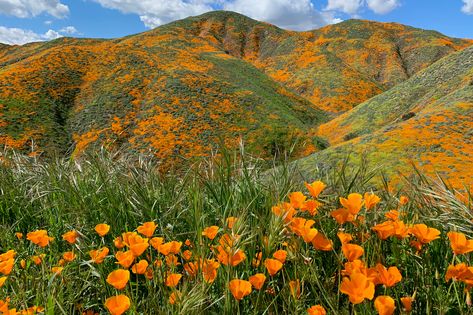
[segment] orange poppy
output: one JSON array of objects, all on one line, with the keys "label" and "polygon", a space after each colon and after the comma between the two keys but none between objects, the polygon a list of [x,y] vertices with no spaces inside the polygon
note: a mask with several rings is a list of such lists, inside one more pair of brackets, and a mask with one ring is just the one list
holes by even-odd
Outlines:
[{"label": "orange poppy", "polygon": [[0,278],[0,288],[3,287],[3,286],[5,283],[7,279],[7,277],[5,276],[1,277]]},{"label": "orange poppy", "polygon": [[312,240],[312,244],[314,247],[315,248],[322,251],[330,251],[333,249],[333,245],[332,241],[325,237],[322,233],[318,232]]},{"label": "orange poppy", "polygon": [[35,255],[31,257],[31,259],[35,265],[40,265],[42,263],[43,259],[46,255],[45,254],[41,254],[39,255]]},{"label": "orange poppy", "polygon": [[259,267],[260,264],[262,259],[262,252],[259,252],[255,254],[255,258],[253,258],[252,262],[252,266],[255,267]]},{"label": "orange poppy", "polygon": [[355,193],[351,193],[353,194],[349,194],[347,198],[340,197],[339,200],[343,207],[349,211],[349,213],[353,215],[357,215],[361,209],[363,205],[363,197],[361,194]]},{"label": "orange poppy", "polygon": [[231,292],[235,299],[239,300],[238,301],[242,299],[246,296],[250,294],[252,290],[252,286],[250,282],[248,281],[237,279],[233,279],[235,280],[231,280],[229,284],[229,288]]},{"label": "orange poppy", "polygon": [[72,244],[76,243],[77,239],[79,236],[79,234],[74,230],[67,232],[66,233],[62,235],[63,240],[67,241],[68,243]]},{"label": "orange poppy", "polygon": [[165,285],[169,287],[175,287],[177,286],[179,282],[182,277],[182,275],[181,274],[173,273],[167,276],[165,281]]},{"label": "orange poppy", "polygon": [[149,246],[149,241],[147,238],[143,238],[139,235],[135,233],[125,233],[127,234],[122,234],[123,239],[125,244],[133,254],[136,257],[138,257],[143,254],[143,253]]},{"label": "orange poppy", "polygon": [[283,266],[283,262],[282,264],[279,260],[273,259],[266,259],[264,263],[267,270],[270,275],[270,276],[274,276]]},{"label": "orange poppy", "polygon": [[204,280],[208,283],[213,283],[215,280],[217,276],[217,271],[220,266],[218,262],[213,259],[208,259],[201,263],[202,272]]},{"label": "orange poppy", "polygon": [[396,210],[391,210],[386,213],[385,212],[385,217],[393,221],[395,221],[399,220],[400,214],[400,212]]},{"label": "orange poppy", "polygon": [[219,230],[219,227],[217,226],[210,226],[205,228],[202,233],[202,236],[206,236],[208,239],[213,240],[216,236]]},{"label": "orange poppy", "polygon": [[282,204],[275,206],[272,207],[272,212],[279,217],[281,217],[285,223],[286,223],[290,222],[296,213],[297,212],[294,208],[290,203],[282,203]]},{"label": "orange poppy", "polygon": [[157,227],[157,226],[154,221],[153,223],[152,221],[150,222],[146,222],[137,228],[137,231],[141,234],[149,238],[152,237]]},{"label": "orange poppy", "polygon": [[372,230],[374,230],[380,239],[385,240],[395,234],[395,229],[394,225],[392,221],[386,221],[372,227]]},{"label": "orange poppy", "polygon": [[130,278],[130,272],[127,270],[122,269],[118,269],[116,270],[111,272],[108,276],[106,280],[107,282],[108,283],[118,290],[121,290],[125,288]]},{"label": "orange poppy", "polygon": [[327,314],[325,308],[323,306],[319,305],[317,305],[310,307],[307,311],[308,315],[325,315]]},{"label": "orange poppy", "polygon": [[171,254],[167,256],[166,255],[165,259],[167,266],[171,267],[180,265],[180,263],[177,256],[173,254]]},{"label": "orange poppy", "polygon": [[126,252],[120,251],[116,252],[115,257],[116,258],[118,262],[116,263],[118,264],[125,268],[129,268],[133,263],[135,259],[135,257],[133,253],[129,250],[130,251],[124,251]]},{"label": "orange poppy", "polygon": [[148,269],[149,264],[147,260],[140,260],[140,261],[132,266],[132,271],[134,274],[138,274],[142,275],[146,273],[147,267]]},{"label": "orange poppy", "polygon": [[172,305],[176,304],[177,303],[178,303],[181,298],[182,294],[178,291],[173,291],[175,292],[172,292],[169,298],[169,303]]},{"label": "orange poppy", "polygon": [[45,230],[38,230],[33,232],[29,232],[27,235],[27,239],[31,241],[33,243],[41,247],[46,247],[53,238],[48,236],[48,232]]},{"label": "orange poppy", "polygon": [[406,196],[400,196],[399,203],[402,205],[404,205],[408,203],[409,202],[409,198]]},{"label": "orange poppy", "polygon": [[15,235],[19,241],[20,240],[23,238],[23,233],[19,232],[16,232]]},{"label": "orange poppy", "polygon": [[343,224],[347,222],[353,222],[355,218],[355,216],[348,211],[348,210],[344,208],[341,208],[330,212],[330,215],[336,220],[338,224]]},{"label": "orange poppy", "polygon": [[289,198],[291,206],[296,209],[300,209],[304,204],[307,198],[302,192],[293,192],[289,194]]},{"label": "orange poppy", "polygon": [[351,234],[342,232],[338,232],[337,235],[337,236],[342,244],[344,244],[348,243],[353,240],[353,236]]},{"label": "orange poppy", "polygon": [[230,229],[232,229],[234,225],[238,219],[239,218],[233,217],[228,217],[226,220],[227,227]]},{"label": "orange poppy", "polygon": [[315,216],[318,212],[318,207],[322,204],[315,200],[307,200],[303,205],[300,210],[304,212],[307,211],[311,216]]},{"label": "orange poppy", "polygon": [[162,254],[166,256],[170,254],[178,254],[180,251],[182,244],[182,242],[173,241],[162,244],[158,247],[158,251]]},{"label": "orange poppy", "polygon": [[114,246],[118,249],[122,249],[127,245],[125,245],[121,236],[119,236],[114,239]]},{"label": "orange poppy", "polygon": [[89,254],[93,262],[98,264],[102,263],[105,258],[108,254],[109,253],[109,249],[106,247],[102,247],[102,248],[97,250],[93,250],[89,251]]},{"label": "orange poppy", "polygon": [[416,224],[411,228],[410,232],[415,235],[419,242],[423,243],[421,244],[426,244],[440,237],[440,231],[434,228],[427,227],[425,224]]},{"label": "orange poppy", "polygon": [[361,273],[352,273],[348,279],[348,277],[343,278],[342,282],[340,286],[340,292],[348,295],[350,302],[354,304],[358,304],[364,301],[365,298],[371,300],[374,296],[375,287],[373,283],[368,278],[368,277]]},{"label": "orange poppy", "polygon": [[273,254],[273,258],[277,259],[278,260],[282,263],[285,263],[285,261],[287,257],[287,251],[283,250],[278,250]]},{"label": "orange poppy", "polygon": [[159,251],[159,247],[164,243],[164,238],[162,237],[154,237],[150,239],[149,242],[154,249]]},{"label": "orange poppy", "polygon": [[296,280],[291,280],[289,283],[290,292],[294,299],[299,299],[300,295],[301,295],[301,291],[300,280],[298,279]]},{"label": "orange poppy", "polygon": [[184,269],[189,276],[194,277],[196,276],[199,268],[197,263],[195,262],[190,262],[183,265]]},{"label": "orange poppy", "polygon": [[405,312],[409,312],[408,313],[412,311],[412,306],[413,298],[409,296],[405,297],[401,297],[401,299],[400,299],[403,306]]},{"label": "orange poppy", "polygon": [[121,315],[127,311],[130,307],[131,306],[131,302],[129,298],[127,296],[123,295],[119,295],[108,298],[107,299],[105,303],[105,307],[107,308],[111,315]]},{"label": "orange poppy", "polygon": [[103,237],[109,233],[110,227],[108,224],[101,223],[103,224],[98,224],[95,226],[95,230],[97,234],[101,237]]},{"label": "orange poppy", "polygon": [[186,250],[182,253],[182,256],[186,261],[190,260],[193,254],[192,253],[190,250]]},{"label": "orange poppy", "polygon": [[382,284],[387,287],[391,287],[402,280],[402,276],[397,267],[394,266],[387,269],[386,267],[381,264],[377,264],[376,266],[376,270],[378,273],[378,278],[377,276],[378,283]]},{"label": "orange poppy", "polygon": [[367,191],[364,195],[364,203],[367,210],[368,210],[372,209],[375,205],[379,203],[381,200],[378,196],[373,193],[368,193]]},{"label": "orange poppy", "polygon": [[352,261],[356,260],[364,254],[364,250],[361,246],[354,244],[349,244],[347,243],[342,245],[342,251],[347,260]]},{"label": "orange poppy", "polygon": [[74,260],[75,260],[76,256],[73,251],[69,251],[64,253],[63,254],[62,256],[65,261],[70,262]]},{"label": "orange poppy", "polygon": [[256,290],[260,290],[264,284],[266,279],[266,277],[265,275],[261,273],[258,273],[249,277],[249,281]]},{"label": "orange poppy", "polygon": [[450,241],[450,245],[452,249],[452,250],[456,255],[469,253],[469,252],[473,251],[473,240],[467,240],[465,234],[457,232],[448,232],[447,235]]},{"label": "orange poppy", "polygon": [[310,184],[306,182],[307,183],[304,183],[310,194],[313,198],[318,198],[318,197],[323,190],[324,190],[326,186],[323,182],[319,181],[315,181]]},{"label": "orange poppy", "polygon": [[375,300],[374,304],[376,309],[377,310],[379,315],[390,315],[394,314],[395,306],[395,302],[391,297],[387,296],[378,296]]}]

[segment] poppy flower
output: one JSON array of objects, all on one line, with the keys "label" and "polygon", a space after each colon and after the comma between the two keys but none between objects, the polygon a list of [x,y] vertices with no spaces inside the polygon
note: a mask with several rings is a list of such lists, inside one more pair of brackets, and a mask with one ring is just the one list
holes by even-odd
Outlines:
[{"label": "poppy flower", "polygon": [[364,250],[361,246],[354,244],[343,244],[342,247],[342,251],[344,255],[347,259],[349,261],[353,261],[357,259],[363,255],[364,254]]},{"label": "poppy flower", "polygon": [[5,313],[3,314],[7,313],[9,308],[10,298],[6,298],[5,300],[0,300],[0,313]]},{"label": "poppy flower", "polygon": [[415,235],[419,242],[423,243],[421,244],[426,244],[440,237],[440,231],[434,228],[429,227],[424,224],[416,224],[411,228],[410,232],[414,235]]},{"label": "poppy flower", "polygon": [[367,193],[369,192],[365,193],[363,198],[364,200],[365,208],[368,210],[372,209],[375,205],[379,203],[381,200],[378,196],[373,193]]},{"label": "poppy flower", "polygon": [[68,243],[72,244],[76,243],[77,239],[79,235],[75,230],[71,230],[73,231],[66,232],[66,233],[62,235],[63,240],[67,241]]},{"label": "poppy flower", "polygon": [[391,210],[386,213],[385,212],[385,217],[393,221],[395,221],[399,220],[400,214],[400,212],[396,210]]},{"label": "poppy flower", "polygon": [[262,252],[259,252],[255,254],[255,258],[253,258],[252,262],[252,266],[256,268],[257,266],[258,268],[260,264],[262,259]]},{"label": "poppy flower", "polygon": [[3,286],[5,283],[7,279],[7,277],[5,276],[1,277],[0,278],[0,288],[3,287]]},{"label": "poppy flower", "polygon": [[106,247],[102,247],[102,248],[97,250],[93,250],[89,251],[89,256],[90,256],[92,261],[95,263],[99,264],[102,263],[105,258],[108,254],[109,253],[109,249]]},{"label": "poppy flower", "polygon": [[252,284],[248,281],[237,279],[233,279],[235,280],[231,280],[229,284],[229,288],[231,292],[235,299],[239,301],[251,293],[252,289]]},{"label": "poppy flower", "polygon": [[41,254],[39,255],[35,255],[31,257],[31,259],[35,265],[40,265],[42,263],[43,259],[45,256],[45,254]]},{"label": "poppy flower", "polygon": [[400,205],[404,205],[408,203],[409,202],[409,198],[406,196],[400,196],[399,201]]},{"label": "poppy flower", "polygon": [[338,224],[343,224],[347,222],[352,222],[355,220],[355,216],[348,211],[348,210],[344,208],[341,208],[330,212],[330,215],[336,220]]},{"label": "poppy flower", "polygon": [[257,290],[260,290],[264,284],[266,279],[266,277],[265,275],[261,273],[258,273],[249,277],[249,281],[253,287]]},{"label": "poppy flower", "polygon": [[103,237],[109,233],[110,227],[108,224],[105,224],[101,223],[103,224],[98,224],[95,226],[95,230],[97,234],[101,237]]},{"label": "poppy flower", "polygon": [[372,230],[376,232],[376,233],[380,239],[385,240],[395,234],[395,227],[392,221],[386,221],[372,227]]},{"label": "poppy flower", "polygon": [[115,238],[113,242],[114,242],[114,246],[118,249],[122,249],[127,245],[125,245],[121,236],[119,236]]},{"label": "poppy flower", "polygon": [[57,267],[52,267],[51,270],[53,274],[58,275],[62,273],[60,272],[62,272],[64,268],[59,266],[55,266]]},{"label": "poppy flower", "polygon": [[16,252],[15,250],[10,250],[2,254],[0,254],[0,262],[15,258],[17,253]]},{"label": "poppy flower", "polygon": [[296,280],[291,280],[289,283],[290,292],[294,299],[299,299],[301,292],[300,280],[298,279]]},{"label": "poppy flower", "polygon": [[300,209],[303,212],[308,212],[311,216],[315,216],[318,212],[318,209],[321,204],[321,203],[315,200],[307,200]]},{"label": "poppy flower", "polygon": [[286,223],[290,222],[296,213],[297,212],[294,208],[290,203],[282,203],[282,204],[275,206],[271,207],[272,212],[277,216],[282,218],[285,223]]},{"label": "poppy flower", "polygon": [[230,229],[232,229],[234,225],[238,219],[239,218],[233,217],[228,217],[226,220],[227,227]]},{"label": "poppy flower", "polygon": [[123,295],[119,295],[111,297],[106,299],[105,306],[110,313],[112,315],[121,315],[127,311],[130,308],[131,304],[130,300],[127,296]]},{"label": "poppy flower", "polygon": [[364,301],[364,299],[373,299],[374,295],[375,287],[373,283],[368,278],[368,277],[361,273],[352,273],[349,278],[347,277],[343,278],[342,282],[340,286],[340,292],[348,295],[350,302],[354,304],[358,304]]},{"label": "poppy flower", "polygon": [[206,236],[208,239],[213,240],[216,236],[219,230],[219,227],[217,226],[210,226],[205,228],[202,233],[202,236]]},{"label": "poppy flower", "polygon": [[158,247],[158,251],[162,254],[166,256],[170,254],[178,254],[180,251],[182,244],[182,242],[173,241],[162,244]]},{"label": "poppy flower", "polygon": [[287,251],[283,250],[278,250],[273,254],[273,258],[277,259],[278,260],[282,263],[284,263],[287,257]]},{"label": "poppy flower", "polygon": [[187,261],[191,259],[193,254],[192,253],[190,250],[186,250],[182,253],[182,257],[185,258],[183,259]]},{"label": "poppy flower", "polygon": [[134,264],[132,268],[132,272],[135,274],[139,274],[141,275],[145,274],[146,271],[149,265],[148,261],[146,260],[140,260],[138,263]]},{"label": "poppy flower", "polygon": [[473,251],[473,240],[467,240],[465,234],[457,232],[448,232],[447,235],[450,241],[450,245],[452,249],[452,250],[456,255],[469,253],[469,252]]},{"label": "poppy flower", "polygon": [[342,232],[338,232],[337,235],[342,245],[348,243],[353,240],[353,236],[351,234]]},{"label": "poppy flower", "polygon": [[135,233],[131,233],[130,235],[128,232],[124,238],[122,233],[122,235],[125,244],[133,254],[136,257],[138,257],[143,254],[143,253],[149,246],[149,241],[147,238],[143,238],[139,235]]},{"label": "poppy flower", "polygon": [[318,198],[318,197],[323,190],[324,190],[326,186],[323,182],[319,181],[315,181],[310,184],[306,182],[307,183],[304,183],[310,194],[313,198]]},{"label": "poppy flower", "polygon": [[164,243],[164,238],[162,237],[154,237],[150,239],[149,242],[154,249],[159,251],[159,247]]},{"label": "poppy flower", "polygon": [[150,221],[152,222],[146,222],[137,228],[137,231],[141,234],[149,238],[152,237],[157,227],[157,226],[154,222]]},{"label": "poppy flower", "polygon": [[196,276],[199,269],[198,263],[196,262],[189,262],[183,265],[184,269],[189,276],[194,277]]},{"label": "poppy flower", "polygon": [[289,194],[289,198],[291,206],[296,209],[300,209],[304,204],[307,198],[302,192],[293,192]]},{"label": "poppy flower", "polygon": [[135,259],[135,257],[133,253],[129,250],[124,252],[122,251],[116,252],[115,257],[116,258],[118,262],[116,263],[118,264],[125,268],[129,268],[133,263]]},{"label": "poppy flower", "polygon": [[273,259],[266,259],[264,263],[267,270],[270,275],[270,276],[274,276],[283,266],[283,262],[282,264],[279,260]]},{"label": "poppy flower", "polygon": [[349,194],[347,198],[340,197],[339,200],[343,207],[349,211],[349,213],[353,215],[357,215],[361,209],[363,205],[363,197],[361,194],[355,193],[351,193],[353,194]]},{"label": "poppy flower", "polygon": [[246,254],[240,249],[232,249],[228,251],[223,248],[225,247],[219,246],[216,247],[218,251],[217,258],[219,262],[226,266],[230,265],[232,266],[236,266],[242,262],[246,259]]},{"label": "poppy flower", "polygon": [[31,241],[33,243],[41,247],[46,247],[53,238],[48,236],[48,232],[45,230],[38,230],[33,232],[29,232],[27,235],[27,239]]},{"label": "poppy flower", "polygon": [[165,285],[169,287],[175,287],[177,286],[179,282],[182,277],[182,275],[181,274],[173,273],[167,276],[165,281]]},{"label": "poppy flower", "polygon": [[169,298],[169,303],[172,305],[176,304],[177,303],[178,303],[181,298],[182,294],[178,291],[173,291],[175,292],[172,292]]},{"label": "poppy flower", "polygon": [[397,267],[393,266],[394,267],[389,267],[388,269],[381,264],[377,264],[376,269],[378,273],[378,278],[377,276],[378,283],[382,284],[387,287],[391,287],[402,280],[402,276]]},{"label": "poppy flower", "polygon": [[408,313],[412,311],[412,306],[413,298],[409,296],[405,297],[401,297],[401,299],[400,299],[404,309],[404,311]]},{"label": "poppy flower", "polygon": [[308,315],[325,315],[327,314],[325,308],[323,306],[319,305],[317,305],[310,307],[307,311]]},{"label": "poppy flower", "polygon": [[180,265],[180,263],[177,256],[173,254],[171,254],[165,257],[166,265],[170,267],[172,267]]},{"label": "poppy flower", "polygon": [[108,276],[106,280],[107,282],[108,283],[118,290],[121,290],[125,288],[130,278],[130,272],[127,270],[122,269],[118,269],[116,270],[111,272]]},{"label": "poppy flower", "polygon": [[65,261],[70,262],[74,260],[75,260],[76,256],[73,251],[69,251],[64,253],[63,254],[62,256]]},{"label": "poppy flower", "polygon": [[19,241],[20,240],[23,238],[23,233],[19,232],[16,232],[15,235]]},{"label": "poppy flower", "polygon": [[377,310],[379,315],[390,315],[394,314],[395,306],[395,302],[391,297],[387,296],[378,296],[375,300],[374,304],[376,309]]},{"label": "poppy flower", "polygon": [[9,275],[11,272],[13,268],[14,264],[14,260],[12,257],[11,259],[7,259],[3,261],[0,261],[0,273],[4,275]]},{"label": "poppy flower", "polygon": [[201,263],[201,267],[204,280],[208,283],[213,283],[215,280],[217,276],[217,271],[220,266],[218,262],[213,259],[206,259]]},{"label": "poppy flower", "polygon": [[333,249],[333,245],[332,241],[325,237],[322,233],[318,232],[312,240],[311,242],[314,247],[315,248],[322,251],[330,251]]}]

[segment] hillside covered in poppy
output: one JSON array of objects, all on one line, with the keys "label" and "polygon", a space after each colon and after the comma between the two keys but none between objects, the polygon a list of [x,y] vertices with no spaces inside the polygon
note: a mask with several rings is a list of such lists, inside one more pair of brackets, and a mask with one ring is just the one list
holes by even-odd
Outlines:
[{"label": "hillside covered in poppy", "polygon": [[286,31],[266,23],[262,23],[232,12],[213,12],[171,23],[141,34],[110,40],[61,38],[53,41],[16,46],[0,45],[0,144],[33,155],[73,154],[77,156],[100,147],[134,153],[151,153],[166,164],[173,164],[176,160],[205,156],[221,144],[235,148],[243,138],[249,151],[264,157],[270,157],[289,148],[299,138],[294,155],[300,157],[324,149],[334,136],[314,131],[316,127],[411,78],[440,59],[471,45],[473,41],[449,38],[437,32],[418,29],[398,24],[351,20],[308,32]]}]

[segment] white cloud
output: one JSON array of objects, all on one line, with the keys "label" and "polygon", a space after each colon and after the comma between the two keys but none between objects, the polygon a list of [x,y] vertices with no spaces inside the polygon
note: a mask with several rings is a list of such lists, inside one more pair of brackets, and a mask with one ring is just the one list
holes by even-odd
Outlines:
[{"label": "white cloud", "polygon": [[152,28],[179,19],[200,14],[217,9],[229,10],[241,13],[255,19],[272,23],[284,28],[296,30],[305,30],[340,21],[339,19],[335,19],[332,12],[320,12],[316,10],[310,0],[143,0],[139,1],[131,0],[93,0],[104,7],[118,10],[124,13],[130,13],[139,15],[140,19],[147,27]]},{"label": "white cloud", "polygon": [[39,34],[32,31],[18,28],[8,28],[0,25],[0,43],[3,43],[13,45],[22,45],[31,42],[35,42],[46,41],[55,39],[76,34],[80,34],[74,26],[68,26],[58,31],[50,29],[43,34]]},{"label": "white cloud", "polygon": [[67,5],[61,3],[60,0],[0,0],[0,14],[9,15],[21,18],[25,18],[37,16],[43,13],[46,13],[57,18],[63,18],[69,14],[69,9]]},{"label": "white cloud", "polygon": [[373,11],[378,14],[385,14],[393,10],[399,6],[400,5],[398,0],[367,0],[367,6]]},{"label": "white cloud", "polygon": [[463,0],[464,4],[464,6],[462,8],[462,12],[466,13],[467,14],[473,14],[473,0]]},{"label": "white cloud", "polygon": [[363,0],[328,0],[328,2],[327,6],[324,10],[331,11],[340,11],[349,14],[353,15],[357,13],[363,4]]}]

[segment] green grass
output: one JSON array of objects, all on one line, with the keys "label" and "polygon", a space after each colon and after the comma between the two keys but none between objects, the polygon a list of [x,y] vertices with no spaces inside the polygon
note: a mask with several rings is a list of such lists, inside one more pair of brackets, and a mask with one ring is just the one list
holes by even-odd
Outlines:
[{"label": "green grass", "polygon": [[[411,201],[400,208],[398,201],[400,193],[385,185],[374,186],[374,178],[383,178],[381,170],[368,168],[363,161],[356,168],[344,163],[325,171],[320,168],[305,179],[291,163],[268,170],[270,163],[235,152],[225,152],[217,158],[204,160],[183,174],[158,174],[154,160],[145,158],[136,159],[100,154],[77,161],[63,159],[47,162],[11,155],[0,167],[0,254],[12,248],[17,251],[16,264],[5,285],[0,290],[0,300],[10,296],[12,305],[20,309],[34,305],[46,307],[46,314],[79,314],[84,310],[104,311],[104,300],[118,292],[104,281],[109,272],[117,268],[114,257],[109,256],[102,265],[91,263],[87,251],[106,245],[115,253],[111,240],[125,231],[132,231],[144,221],[154,221],[159,225],[154,235],[177,241],[191,240],[195,247],[182,247],[192,251],[194,256],[209,258],[214,255],[209,248],[226,231],[224,219],[233,216],[240,218],[232,232],[241,236],[237,246],[245,252],[247,259],[235,267],[221,265],[214,283],[208,284],[199,277],[195,279],[185,275],[178,287],[183,297],[180,303],[169,305],[168,299],[173,290],[163,285],[167,267],[154,267],[154,281],[132,274],[131,281],[123,292],[133,301],[129,314],[302,314],[312,305],[321,304],[332,314],[375,314],[373,302],[368,300],[354,307],[339,290],[343,257],[336,234],[341,227],[328,214],[339,207],[338,197],[354,192],[374,191],[382,200],[375,211],[365,212],[366,225],[345,224],[342,230],[355,236],[354,242],[365,248],[364,260],[369,267],[381,262],[386,266],[397,266],[403,277],[402,282],[391,288],[377,287],[376,295],[391,295],[400,311],[399,297],[415,294],[414,314],[432,313],[447,314],[470,313],[460,282],[445,283],[444,277],[447,266],[452,260],[469,262],[469,255],[453,257],[444,233],[454,229],[473,235],[471,219],[471,194],[468,205],[459,201],[455,192],[441,182],[436,184],[420,174],[406,185],[404,191]],[[318,251],[298,237],[282,228],[283,222],[271,212],[271,207],[287,199],[288,192],[302,190],[304,181],[322,180],[328,185],[318,200],[323,203],[314,219],[316,228],[334,242],[334,251]],[[442,230],[442,238],[425,245],[422,252],[416,253],[409,245],[409,239],[380,241],[369,227],[381,222],[384,212],[396,208],[406,213],[405,223],[424,223]],[[263,289],[252,293],[238,303],[227,290],[229,279],[245,279],[257,272],[266,273],[267,279]],[[263,266],[253,268],[252,260],[256,252],[263,251],[263,260],[282,247],[288,251],[288,257],[283,269],[275,277],[269,277]],[[56,239],[43,249],[25,240],[16,240],[14,232],[27,233],[37,229],[45,229]],[[61,253],[73,249],[78,257],[76,261],[67,264],[59,277],[52,275],[49,269],[57,264]],[[212,225],[220,226],[219,236],[212,242],[201,236],[202,229]],[[80,233],[79,243],[70,246],[60,236],[72,228]],[[301,296],[297,299],[292,297],[287,283],[295,278],[301,281]],[[93,230],[95,225],[104,222],[111,225],[111,232],[102,240]],[[32,264],[31,255],[46,254],[42,265]],[[161,256],[149,249],[141,258],[153,261]],[[18,266],[21,258],[28,263],[25,271]],[[359,238],[360,233],[370,233],[370,238],[363,240]],[[181,265],[174,272],[183,273]],[[283,247],[282,242],[288,242],[291,246]],[[275,294],[267,293],[270,287]]]}]

